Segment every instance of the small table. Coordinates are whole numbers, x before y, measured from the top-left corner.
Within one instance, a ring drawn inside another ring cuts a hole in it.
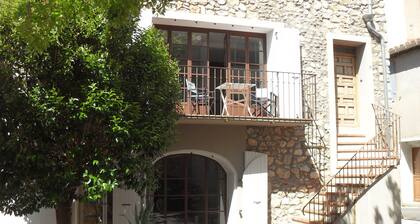
[[[244,105],[244,110],[246,109],[249,115],[252,116],[252,114],[250,108],[250,98],[251,88],[255,86],[255,84],[243,83],[228,83],[228,82],[220,85],[215,88],[216,89],[220,91],[221,96],[223,103],[223,108],[222,115],[226,115],[225,114],[229,116],[228,105],[237,105],[241,104]],[[243,99],[236,100],[231,98],[232,93],[233,94],[238,94],[243,96]],[[226,95],[224,95],[222,90],[226,90]],[[244,113],[245,115],[245,110]]]

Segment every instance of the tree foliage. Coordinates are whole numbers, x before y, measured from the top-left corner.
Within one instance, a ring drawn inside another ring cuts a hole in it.
[[[162,13],[168,1],[146,0],[55,0],[51,1],[31,0],[0,0],[0,197],[0,211],[20,215],[29,214],[43,207],[55,207],[60,203],[75,199],[96,200],[117,186],[126,187],[140,191],[152,182],[152,162],[170,142],[177,116],[176,111],[179,89],[176,63],[171,60],[163,40],[156,29],[140,30],[136,28],[140,9],[149,8]]]

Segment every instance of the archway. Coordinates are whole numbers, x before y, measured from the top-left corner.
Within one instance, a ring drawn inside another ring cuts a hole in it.
[[[153,196],[154,203],[153,214],[155,223],[182,223],[225,224],[227,219],[227,174],[220,164],[214,160],[204,156],[184,153],[184,154],[169,155],[158,160],[155,164],[158,171],[158,187]]]

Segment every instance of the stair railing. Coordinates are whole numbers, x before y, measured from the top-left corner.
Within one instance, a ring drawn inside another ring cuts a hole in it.
[[[321,184],[323,184],[325,180],[324,181],[326,166],[325,154],[327,151],[327,144],[325,143],[324,136],[320,130],[320,128],[316,121],[316,100],[317,102],[316,75],[314,74],[310,74],[302,73],[303,101],[303,117],[312,120],[305,127],[305,146],[309,153],[314,163],[315,169],[317,170]]]
[[[392,167],[398,165],[400,156],[398,144],[399,138],[399,116],[390,112],[379,106],[373,105],[375,113],[376,135],[370,140],[349,159],[338,171],[309,201],[302,210],[304,215],[307,214],[309,222],[326,223],[332,223],[344,216],[347,212],[376,181]],[[388,129],[389,137],[385,136]]]

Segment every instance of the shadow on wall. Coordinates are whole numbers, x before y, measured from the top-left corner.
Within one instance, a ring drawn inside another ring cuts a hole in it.
[[[391,176],[388,176],[386,182],[387,189],[391,192],[392,200],[392,205],[388,207],[388,214],[391,218],[393,224],[400,224],[402,215],[401,212],[401,205],[400,188],[397,182],[392,179]],[[382,215],[377,206],[375,208],[375,224],[382,224],[384,223],[384,219]]]

